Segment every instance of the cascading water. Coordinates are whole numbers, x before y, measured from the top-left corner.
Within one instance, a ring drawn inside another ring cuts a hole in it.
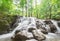
[[[60,41],[60,29],[57,24],[57,21],[51,20],[52,23],[56,26],[57,30],[55,33],[47,33],[49,34],[45,36],[47,37],[46,41]]]
[[[0,35],[0,41],[12,41],[11,37],[14,36],[16,30],[23,30],[21,29],[26,30],[27,29],[28,31],[28,28],[32,27],[36,28],[36,20],[38,19],[31,17],[27,17],[29,18],[25,17],[21,19],[20,17],[19,21],[22,21],[18,23],[18,25],[11,33]],[[45,27],[47,29],[48,33],[49,34],[45,34],[46,38],[44,41],[60,41],[60,37],[59,32],[60,34],[60,29],[57,24],[57,21],[51,20],[54,25],[56,26],[57,30],[55,33],[51,33],[50,31],[50,27],[48,25],[44,25],[46,24],[42,21],[44,20],[38,20],[42,23],[42,27]],[[25,40],[28,41],[38,41],[34,39],[30,39],[32,40]],[[30,37],[29,35],[33,36],[31,34],[31,33],[27,36]],[[38,31],[37,28],[36,31]]]
[[[60,33],[60,27],[58,27],[57,21],[52,20],[53,24],[55,25],[57,29],[57,33]]]

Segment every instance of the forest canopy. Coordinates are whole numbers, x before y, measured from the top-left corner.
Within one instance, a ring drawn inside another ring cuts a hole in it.
[[[59,19],[60,17],[60,0],[40,0],[42,1],[38,0],[0,0],[0,14],[14,15],[27,16],[29,17],[30,16],[39,18],[44,19],[48,18],[51,19]],[[40,1],[40,4],[38,4],[38,1]],[[35,6],[34,7],[34,5],[35,5]]]

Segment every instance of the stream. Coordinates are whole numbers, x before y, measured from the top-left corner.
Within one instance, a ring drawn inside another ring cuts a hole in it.
[[[19,22],[17,27],[10,33],[5,34],[1,35],[0,36],[0,41],[12,41],[11,37],[14,37],[16,29],[17,30],[23,30],[21,29],[26,30],[28,30],[28,28],[32,27],[36,28],[36,20],[38,20],[43,24],[46,24],[43,22],[44,20],[37,19],[33,17],[25,17],[21,19],[21,18],[18,20],[22,22]],[[44,34],[46,38],[46,39],[42,41],[60,41],[60,28],[57,23],[57,21],[53,20],[50,21],[56,26],[57,30],[55,33],[51,33],[49,30],[50,30],[49,26],[47,25],[45,26],[47,27],[45,27],[48,31],[48,34]],[[32,39],[30,40],[25,40],[28,41],[38,41],[33,39]],[[29,38],[31,35],[28,35]],[[42,25],[44,26],[46,25]],[[17,39],[17,41],[18,41],[18,40]]]

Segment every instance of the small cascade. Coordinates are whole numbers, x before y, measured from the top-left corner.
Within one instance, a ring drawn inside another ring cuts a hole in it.
[[[49,21],[37,19],[33,17],[22,17],[24,18],[19,18],[17,22],[18,22],[18,25],[11,33],[0,35],[0,41],[14,41],[12,40],[16,41],[60,41],[60,28],[57,23],[57,21],[53,20],[49,20]],[[17,40],[17,39],[18,39],[19,40]]]
[[[58,30],[54,33],[49,32],[46,36],[46,40],[44,41],[60,41],[60,29],[57,24],[57,21],[53,20],[50,21],[54,24],[52,25],[55,25],[57,29]]]
[[[52,20],[53,24],[55,25],[57,29],[57,33],[60,33],[60,28],[57,23],[57,21]]]

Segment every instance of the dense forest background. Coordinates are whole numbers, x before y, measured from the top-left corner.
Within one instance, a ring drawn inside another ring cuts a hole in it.
[[[0,0],[0,32],[4,32],[6,30],[10,28],[12,24],[12,22],[14,22],[15,21],[17,16],[19,15],[20,16],[32,17],[36,17],[40,19],[51,19],[60,20],[60,0],[41,0],[41,1],[38,5],[38,1],[36,0]],[[34,4],[33,5],[33,3],[34,3]],[[8,28],[8,27],[9,27],[9,28]]]

